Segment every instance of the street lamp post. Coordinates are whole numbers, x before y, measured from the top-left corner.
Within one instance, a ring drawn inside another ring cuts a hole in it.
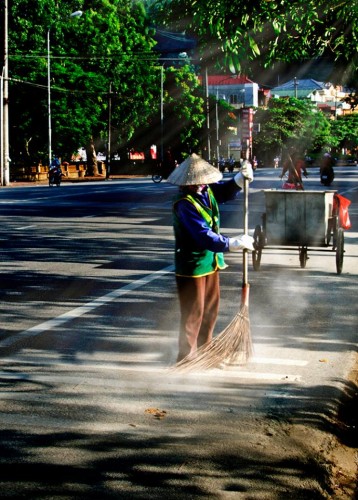
[[[10,181],[10,171],[9,166],[10,162],[9,153],[9,124],[8,93],[8,0],[5,0],[4,7],[4,64],[1,77],[1,109],[2,107],[1,119],[1,185],[8,185]]]
[[[50,57],[50,27],[47,32],[47,70],[48,92],[48,164],[50,168],[51,163],[52,153],[52,127],[51,122],[52,124],[51,113],[51,80]]]
[[[51,165],[52,153],[52,128],[51,105],[51,75],[50,52],[50,37],[51,25],[47,32],[47,76],[48,98],[48,156],[49,166]],[[74,12],[70,14],[69,18],[77,17],[81,17],[83,12],[79,10]]]

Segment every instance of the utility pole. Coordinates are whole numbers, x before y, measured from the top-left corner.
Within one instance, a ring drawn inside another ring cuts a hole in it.
[[[161,65],[161,73],[160,94],[160,163],[161,167],[163,166],[164,156],[164,67],[165,66]]]
[[[216,116],[216,149],[217,161],[217,165],[219,165],[220,157],[220,143],[219,124],[219,115],[218,100],[218,96],[217,94],[215,106]]]
[[[4,67],[3,67],[0,79],[1,84],[0,91],[0,104],[1,102],[0,109],[0,185],[4,185],[4,121],[3,117],[4,113],[3,98],[3,93],[4,87],[3,89],[4,77]]]
[[[207,152],[208,158],[206,159],[210,162],[211,158],[211,154],[210,133],[210,110],[209,95],[208,80],[208,76],[207,67],[205,70],[205,79],[206,99],[206,104],[207,124]]]
[[[298,84],[297,79],[298,78],[294,77],[294,95],[297,100],[298,94],[297,90]]]
[[[107,152],[107,156],[106,175],[106,179],[109,179],[110,176],[111,166],[111,116],[112,110],[111,112],[112,104],[112,81],[109,86],[108,103],[108,135]]]
[[[1,185],[9,185],[10,181],[10,174],[9,167],[10,163],[9,150],[9,114],[8,103],[9,99],[8,92],[8,0],[5,0],[4,5],[4,64],[1,81],[3,89],[1,107],[2,105],[2,129],[1,160]]]
[[[47,33],[47,82],[48,104],[48,165],[50,169],[52,158],[52,128],[51,105],[51,70],[50,61],[50,32],[51,28],[49,26]]]

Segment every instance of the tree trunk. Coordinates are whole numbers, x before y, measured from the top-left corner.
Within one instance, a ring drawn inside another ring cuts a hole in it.
[[[97,161],[97,159],[93,137],[91,137],[89,142],[86,147],[87,161],[87,170],[86,172],[87,176],[95,176],[99,175]]]

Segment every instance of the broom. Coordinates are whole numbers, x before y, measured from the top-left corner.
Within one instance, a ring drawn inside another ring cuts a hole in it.
[[[248,311],[249,301],[248,264],[248,249],[243,249],[243,274],[240,309],[228,326],[209,343],[199,348],[194,355],[189,355],[176,364],[173,369],[177,371],[185,371],[215,368],[231,365],[245,364],[253,353],[250,329],[250,323]],[[244,180],[244,233],[248,235],[248,179]]]

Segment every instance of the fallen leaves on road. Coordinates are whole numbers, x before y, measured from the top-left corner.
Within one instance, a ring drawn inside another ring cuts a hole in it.
[[[145,410],[145,413],[150,414],[151,414],[155,417],[153,418],[162,419],[166,416],[167,412],[164,410],[162,410],[155,408],[149,408]]]

